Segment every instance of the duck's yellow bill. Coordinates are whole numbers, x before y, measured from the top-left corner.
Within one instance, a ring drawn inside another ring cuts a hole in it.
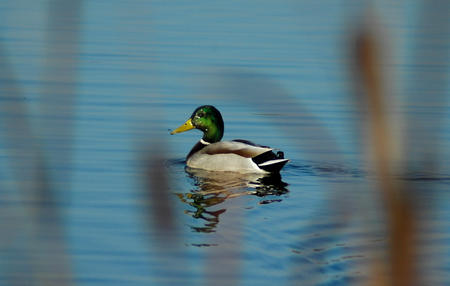
[[[176,129],[169,133],[172,135],[178,133],[184,132],[195,128],[193,124],[191,119],[188,119],[185,123]]]

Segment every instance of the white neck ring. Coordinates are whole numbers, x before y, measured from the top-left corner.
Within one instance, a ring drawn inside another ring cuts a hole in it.
[[[205,145],[209,145],[211,143],[204,141],[201,137],[200,142]]]

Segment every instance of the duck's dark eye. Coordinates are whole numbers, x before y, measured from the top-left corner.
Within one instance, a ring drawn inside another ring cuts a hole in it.
[[[201,117],[199,118],[204,117],[204,113],[203,112],[199,112],[197,115],[199,116],[197,117]]]

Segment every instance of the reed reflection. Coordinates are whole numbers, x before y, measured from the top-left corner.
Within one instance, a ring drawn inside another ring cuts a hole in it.
[[[226,208],[223,204],[226,200],[247,195],[255,195],[260,197],[271,196],[279,196],[288,192],[287,183],[283,182],[280,174],[245,174],[230,172],[215,172],[196,169],[186,167],[186,173],[193,181],[194,188],[186,193],[177,193],[178,198],[190,207],[185,210],[185,214],[189,215],[196,219],[200,219],[204,221],[200,226],[191,226],[193,231],[207,233],[214,232],[220,221],[220,216],[226,212]],[[265,200],[264,203],[268,203],[272,200]]]

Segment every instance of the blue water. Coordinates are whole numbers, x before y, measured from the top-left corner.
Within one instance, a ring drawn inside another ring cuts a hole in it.
[[[206,1],[83,1],[22,1],[0,2],[0,130],[0,184],[1,192],[0,285],[208,285],[359,285],[371,279],[372,267],[387,257],[388,238],[384,208],[370,162],[364,117],[365,111],[355,97],[350,38],[361,18],[370,19],[364,4],[353,1],[307,3],[292,1],[228,1],[221,3]],[[449,168],[449,79],[448,34],[421,33],[422,2],[395,4],[379,1],[374,6],[373,14],[384,33],[379,39],[389,49],[391,58],[384,65],[393,128],[400,147],[406,172],[398,172],[402,182],[412,182],[417,205],[419,267],[428,286],[450,284]],[[283,150],[290,161],[282,171],[280,180],[262,183],[253,177],[204,176],[185,169],[184,158],[201,135],[199,130],[170,136],[168,130],[178,127],[201,104],[215,104],[225,119],[225,139],[242,138]]]

